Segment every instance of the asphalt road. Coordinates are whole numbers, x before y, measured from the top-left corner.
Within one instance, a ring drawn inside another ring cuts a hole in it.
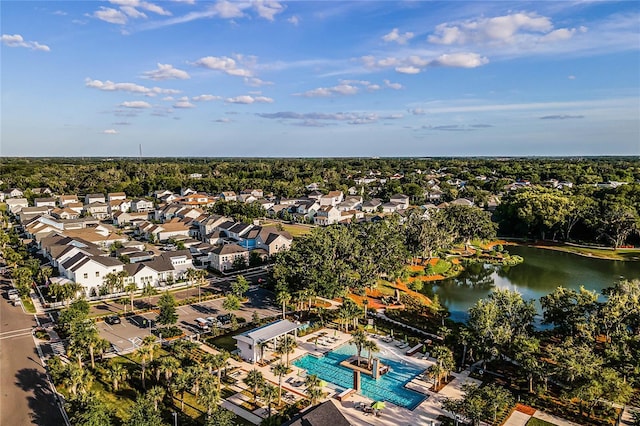
[[[65,425],[62,416],[56,404],[56,400],[48,382],[45,370],[41,363],[31,331],[33,327],[37,325],[34,315],[25,314],[20,306],[14,307],[7,298],[7,290],[11,288],[9,281],[0,276],[0,425],[20,426],[25,425],[56,426]]]

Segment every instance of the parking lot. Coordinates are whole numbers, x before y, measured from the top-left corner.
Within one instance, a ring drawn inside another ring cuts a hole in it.
[[[108,324],[104,322],[98,323],[98,328],[102,337],[110,341],[118,352],[128,352],[136,349],[145,336],[152,334],[152,330],[157,314],[152,312],[123,318],[120,324]],[[177,307],[178,320],[176,325],[183,329],[187,335],[201,333],[197,326],[195,320],[200,317],[205,318],[230,313],[222,308],[224,299],[216,299],[195,304]],[[244,318],[250,322],[255,311],[262,318],[276,316],[281,312],[276,305],[273,294],[266,290],[253,286],[246,294],[249,300],[241,306],[239,310],[232,312],[239,318]],[[229,328],[229,325],[223,327]]]

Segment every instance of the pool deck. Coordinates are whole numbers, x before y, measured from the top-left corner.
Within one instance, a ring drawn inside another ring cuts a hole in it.
[[[424,381],[418,376],[406,384],[407,388],[428,396],[412,411],[385,401],[385,407],[378,416],[366,413],[357,408],[361,402],[369,406],[375,401],[356,393],[343,402],[335,399],[342,389],[330,383],[325,388],[325,399],[333,398],[339,408],[353,425],[395,426],[408,425],[440,425],[435,419],[440,415],[451,416],[439,407],[443,398],[461,398],[463,393],[461,387],[464,383],[479,383],[479,381],[468,377],[468,371],[460,374],[452,373],[454,379],[437,393],[430,391],[431,384]],[[289,356],[292,372],[282,377],[282,397],[289,403],[305,398],[304,379],[306,371],[291,364],[294,360],[308,354],[320,356],[352,340],[351,334],[331,329],[323,329],[297,339],[298,346]],[[379,336],[369,335],[368,338],[374,340],[381,350],[376,355],[380,357],[408,363],[423,371],[433,364],[435,360],[423,359],[405,355],[406,348],[402,349],[395,346],[396,340],[390,343],[380,340]],[[242,380],[250,370],[255,368],[261,372],[266,380],[277,386],[279,379],[270,369],[279,361],[264,366],[230,360],[230,367],[236,369],[232,375],[239,381],[231,388],[239,392],[246,388]],[[324,345],[316,344],[310,340],[322,334],[335,340]],[[267,348],[264,353],[264,359],[269,360],[281,357]],[[240,404],[242,395],[234,395],[231,399],[234,403]],[[253,414],[260,418],[266,417],[266,413],[256,410]],[[218,352],[203,345],[202,348],[208,352]],[[282,362],[286,363],[286,356],[282,356]]]

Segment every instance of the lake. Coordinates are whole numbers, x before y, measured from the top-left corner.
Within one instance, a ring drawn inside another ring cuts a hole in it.
[[[523,256],[524,262],[518,266],[505,267],[482,264],[472,264],[458,277],[446,280],[434,285],[432,290],[439,296],[441,303],[448,307],[454,321],[466,321],[468,309],[478,300],[486,297],[496,288],[518,291],[527,300],[533,299],[537,301],[543,296],[552,292],[559,286],[572,289],[578,289],[582,286],[589,290],[595,290],[599,292],[603,289],[611,286],[621,279],[640,279],[640,262],[599,260],[551,250],[520,246],[505,246],[509,253]]]

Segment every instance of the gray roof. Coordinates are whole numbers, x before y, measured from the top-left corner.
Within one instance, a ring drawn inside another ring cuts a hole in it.
[[[281,426],[324,426],[328,425],[335,426],[351,426],[351,424],[338,408],[332,400],[328,400],[303,412]]]
[[[263,342],[288,333],[297,329],[299,325],[287,320],[279,320],[279,321],[248,331],[240,335],[233,337],[248,338],[255,342]]]

